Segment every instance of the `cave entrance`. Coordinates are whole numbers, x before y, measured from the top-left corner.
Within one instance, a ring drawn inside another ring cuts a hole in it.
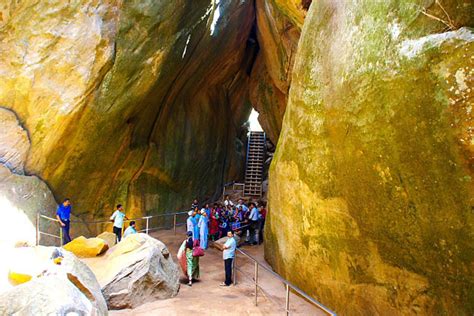
[[[251,132],[255,131],[256,132],[263,132],[263,129],[260,124],[258,120],[259,114],[255,109],[252,109],[251,113],[248,120],[249,127],[249,131]]]

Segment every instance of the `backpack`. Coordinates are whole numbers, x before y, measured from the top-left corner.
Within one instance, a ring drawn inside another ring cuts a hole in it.
[[[193,245],[193,254],[192,252],[193,257],[199,257],[204,256],[204,250],[200,247],[200,243],[198,239],[195,239]]]

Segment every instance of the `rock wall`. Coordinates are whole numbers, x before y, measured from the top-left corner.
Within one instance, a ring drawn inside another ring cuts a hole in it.
[[[474,68],[474,34],[471,28],[474,24],[473,1],[337,1],[321,0],[312,3],[303,29],[294,68],[289,101],[270,175],[269,207],[271,211],[267,220],[265,251],[267,258],[278,272],[342,315],[471,315],[474,311],[474,250],[472,201],[473,153],[472,119]]]
[[[15,114],[11,111],[0,107],[0,215],[5,225],[0,232],[0,248],[29,245],[36,245],[36,214],[40,212],[48,216],[53,216],[56,205],[53,195],[46,183],[36,176],[29,176],[24,174],[24,166],[27,155],[30,149],[30,144],[27,132],[20,124]],[[41,221],[41,228],[43,232],[58,235],[58,226],[46,221]],[[43,244],[58,244],[56,240],[41,236]]]
[[[36,174],[49,183],[58,200],[68,195],[73,200],[75,212],[84,217],[100,218],[108,214],[116,202],[126,204],[130,216],[159,211],[174,211],[185,204],[193,197],[211,195],[227,180],[238,178],[242,172],[242,125],[250,113],[248,98],[248,64],[253,58],[253,47],[246,42],[254,20],[254,1],[107,1],[76,0],[72,2],[13,1],[0,5],[0,105],[15,111],[30,135],[32,146],[26,164],[27,173]]]
[[[250,96],[252,104],[259,113],[259,122],[272,142],[276,145],[280,133],[283,117],[286,107],[295,55],[301,30],[310,1],[255,0],[256,12],[256,31],[258,43],[260,49],[252,70],[250,86]]]

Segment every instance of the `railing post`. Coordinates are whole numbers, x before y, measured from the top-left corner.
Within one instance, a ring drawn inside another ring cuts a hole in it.
[[[146,234],[149,234],[149,216],[147,216],[146,219],[146,231],[145,229]]]
[[[176,223],[177,217],[176,212],[173,217],[173,225],[174,233],[176,236]]]
[[[38,246],[40,241],[40,231],[39,233],[40,226],[39,228],[40,220],[40,214],[41,213],[37,212],[36,217],[36,246]]]
[[[59,231],[60,243],[60,247],[64,246],[63,245],[63,230],[61,225],[59,225]]]
[[[289,315],[290,311],[289,306],[290,302],[289,301],[289,296],[290,292],[289,290],[289,286],[290,285],[286,284],[286,305],[285,310],[286,308],[286,314]]]
[[[236,262],[237,256],[235,253],[234,257],[232,269],[233,271],[233,281],[234,287],[237,283],[236,274]]]
[[[255,306],[259,305],[258,304],[258,273],[258,263],[259,262],[255,261],[255,292]]]

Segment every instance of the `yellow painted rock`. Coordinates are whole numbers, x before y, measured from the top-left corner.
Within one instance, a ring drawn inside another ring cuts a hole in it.
[[[14,271],[10,271],[8,277],[11,284],[16,286],[17,285],[28,282],[29,281],[32,279],[32,276],[28,274],[18,273]]]
[[[99,255],[105,252],[109,248],[107,243],[103,239],[95,237],[96,238],[85,238],[84,236],[80,236],[64,246],[64,249],[73,253],[79,257],[94,257]]]
[[[103,232],[96,237],[102,239],[107,243],[107,244],[109,248],[113,247],[116,243],[116,236],[114,233],[108,232]]]

